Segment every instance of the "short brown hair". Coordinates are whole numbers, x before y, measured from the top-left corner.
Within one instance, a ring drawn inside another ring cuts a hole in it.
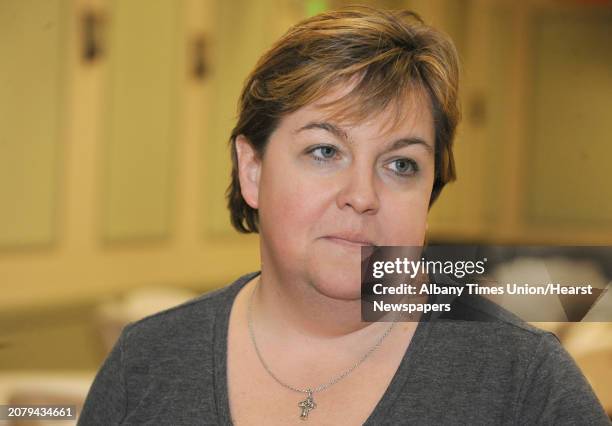
[[[247,204],[241,195],[235,139],[242,134],[247,138],[258,155],[262,158],[269,138],[283,116],[316,101],[336,85],[357,79],[357,83],[348,94],[332,103],[341,106],[339,115],[359,120],[383,110],[393,101],[399,107],[409,93],[423,92],[429,96],[435,128],[435,174],[430,205],[436,200],[444,185],[456,178],[452,147],[456,127],[460,119],[458,100],[458,57],[452,41],[442,33],[424,24],[418,15],[409,11],[388,11],[359,6],[320,14],[302,21],[293,27],[262,56],[245,82],[239,102],[239,117],[230,139],[232,163],[231,182],[226,193],[231,214],[231,223],[240,233],[258,232],[258,212]],[[396,108],[396,120],[401,108]]]

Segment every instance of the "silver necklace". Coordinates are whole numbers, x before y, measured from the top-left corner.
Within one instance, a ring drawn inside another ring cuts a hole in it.
[[[396,323],[394,320],[384,333],[378,340],[375,345],[370,348],[358,361],[349,368],[329,381],[313,388],[297,388],[283,382],[273,373],[264,360],[261,354],[256,341],[252,321],[252,308],[253,296],[259,285],[259,280],[249,297],[247,317],[250,336],[257,355],[262,365],[269,375],[278,383],[282,386],[293,391],[306,394],[306,398],[298,403],[300,410],[300,420],[307,420],[310,412],[317,407],[313,397],[313,393],[322,391],[337,383],[350,374],[360,365],[375,351],[379,348],[385,338],[389,335]]]

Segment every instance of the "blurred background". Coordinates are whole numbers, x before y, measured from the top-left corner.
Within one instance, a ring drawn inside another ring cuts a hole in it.
[[[224,199],[230,168],[227,140],[235,120],[236,104],[243,80],[267,47],[293,24],[312,14],[350,4],[364,4],[391,9],[410,8],[453,38],[461,55],[463,119],[455,145],[458,181],[446,187],[430,214],[428,242],[561,245],[612,245],[612,102],[612,1],[602,0],[392,0],[385,1],[297,0],[0,0],[0,359],[0,402],[82,401],[93,376],[124,324],[228,283],[244,273],[259,269],[257,237],[240,235],[231,229]],[[543,325],[554,329],[582,368],[607,409],[612,413],[612,332],[609,323]]]

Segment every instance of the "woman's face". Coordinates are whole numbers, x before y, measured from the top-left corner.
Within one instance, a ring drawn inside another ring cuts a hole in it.
[[[340,89],[315,103],[302,108],[284,117],[270,137],[262,161],[257,159],[243,137],[237,139],[242,193],[248,204],[259,211],[262,258],[264,269],[281,280],[310,283],[320,294],[336,299],[353,300],[360,298],[361,245],[393,246],[420,246],[424,241],[428,208],[434,178],[434,127],[429,104],[415,97],[404,105],[406,116],[395,128],[389,129],[393,111],[384,111],[368,121],[350,125],[329,120],[329,111],[321,109],[319,105],[342,94]]]

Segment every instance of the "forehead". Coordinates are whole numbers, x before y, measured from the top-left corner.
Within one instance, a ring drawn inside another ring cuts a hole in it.
[[[433,141],[434,127],[430,99],[425,90],[417,87],[407,93],[399,93],[395,98],[382,100],[374,98],[368,98],[355,90],[355,82],[336,85],[324,95],[307,105],[289,114],[283,118],[281,125],[289,127],[298,128],[312,121],[333,123],[338,126],[349,131],[355,129],[361,132],[366,130],[382,137],[401,132],[417,133],[421,138]]]

